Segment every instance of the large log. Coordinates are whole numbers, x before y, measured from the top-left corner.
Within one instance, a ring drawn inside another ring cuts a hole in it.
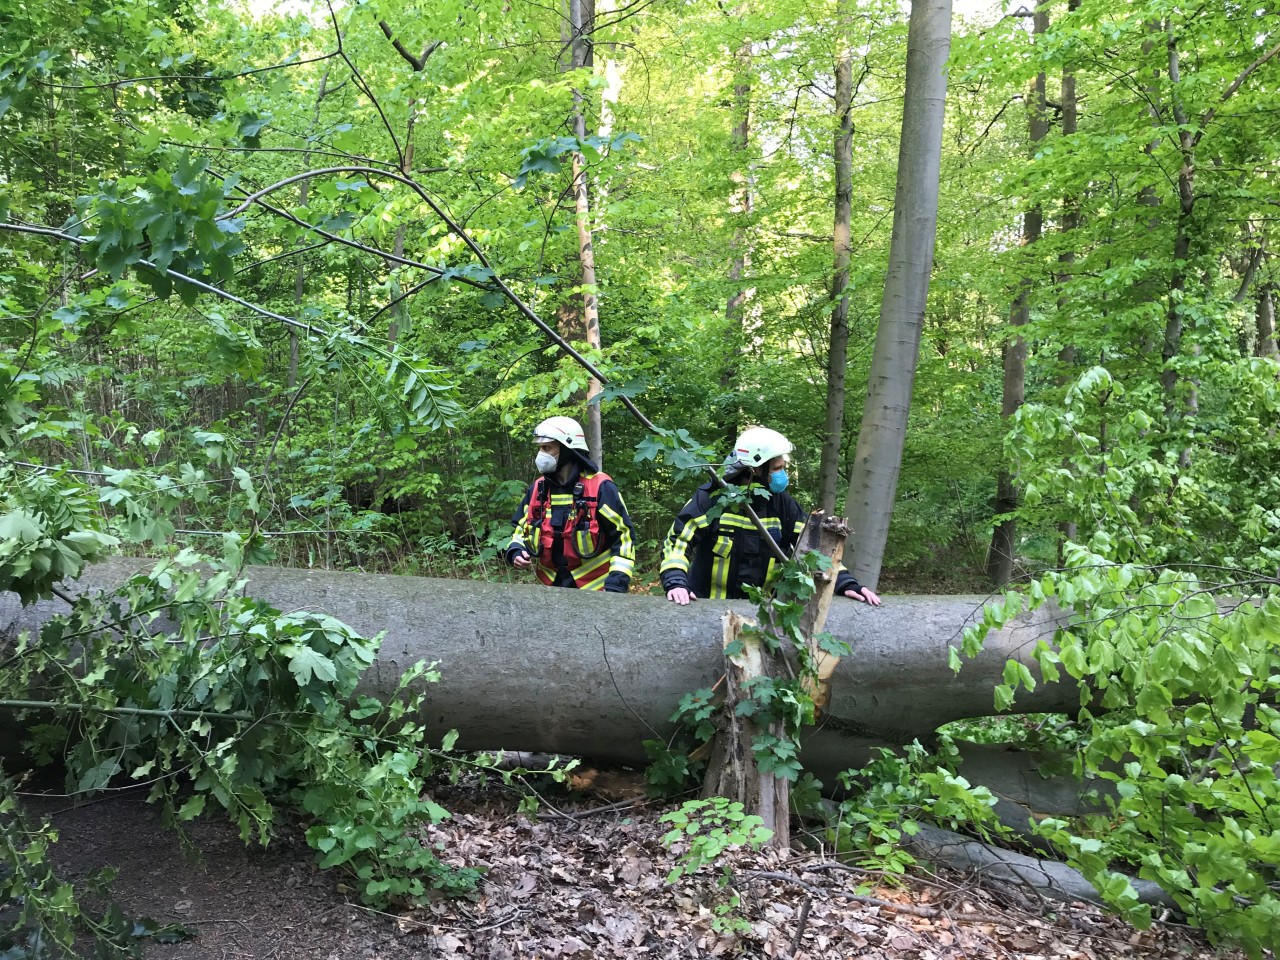
[[[326,612],[369,634],[385,631],[386,639],[364,685],[373,694],[393,690],[400,673],[416,660],[438,661],[443,679],[429,690],[429,725],[436,734],[457,728],[460,747],[560,753],[625,764],[644,764],[643,739],[671,736],[670,715],[685,692],[712,685],[722,673],[721,618],[727,608],[751,615],[749,603],[700,601],[682,608],[659,597],[579,592],[531,585],[257,567],[249,568],[250,592],[285,611],[305,609]],[[992,713],[992,691],[1009,656],[1028,661],[1038,639],[1051,639],[1056,611],[1043,608],[991,635],[982,654],[955,676],[948,666],[948,650],[981,609],[982,598],[965,596],[895,596],[877,608],[839,597],[832,605],[826,629],[851,643],[853,651],[836,669],[824,722],[805,742],[804,762],[820,778],[865,761],[873,747],[927,740],[943,722]],[[22,610],[12,595],[0,596],[0,630],[32,629],[63,607],[62,601],[43,602]],[[1078,691],[1070,684],[1051,684],[1019,697],[1015,709],[1025,712],[1067,711],[1078,705]],[[112,588],[146,561],[119,559],[92,567],[71,591]]]

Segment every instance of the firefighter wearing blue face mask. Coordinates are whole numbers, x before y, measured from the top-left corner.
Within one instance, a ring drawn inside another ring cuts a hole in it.
[[[668,599],[682,606],[700,597],[714,599],[743,599],[743,584],[759,587],[768,584],[776,570],[776,560],[752,521],[729,505],[721,509],[717,501],[723,492],[713,480],[700,487],[676,517],[666,539],[660,577]],[[753,509],[784,553],[791,554],[807,520],[807,514],[787,491],[790,482],[788,467],[792,444],[779,432],[758,425],[742,431],[726,464],[725,482],[741,486],[756,484],[768,491],[758,491],[750,502]],[[838,571],[836,593],[878,606],[881,599],[844,570]]]

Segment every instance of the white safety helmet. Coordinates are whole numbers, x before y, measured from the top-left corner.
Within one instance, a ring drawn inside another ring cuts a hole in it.
[[[553,416],[539,423],[533,432],[536,443],[557,442],[566,447],[588,453],[588,447],[583,429],[577,421],[567,416]]]
[[[753,468],[761,466],[779,456],[785,456],[791,453],[793,446],[787,438],[778,432],[765,427],[753,426],[743,431],[736,441],[735,448],[729,459],[730,464],[738,464]]]

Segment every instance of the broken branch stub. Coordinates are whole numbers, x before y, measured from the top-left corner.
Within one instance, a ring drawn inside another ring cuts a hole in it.
[[[834,595],[837,572],[850,531],[847,523],[842,517],[825,515],[823,511],[816,511],[810,516],[797,544],[796,553],[797,559],[808,552],[818,552],[829,558],[830,564],[826,570],[814,571],[815,593],[808,603],[801,621],[801,628],[806,640],[809,654],[816,667],[816,676],[805,676],[804,690],[812,699],[817,711],[826,706],[830,693],[830,678],[840,660],[839,656],[822,650],[814,638],[823,631]]]

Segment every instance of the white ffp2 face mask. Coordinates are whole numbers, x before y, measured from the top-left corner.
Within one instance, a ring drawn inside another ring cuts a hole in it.
[[[539,474],[544,474],[552,472],[557,467],[557,457],[551,454],[541,451],[535,456],[535,466]]]

